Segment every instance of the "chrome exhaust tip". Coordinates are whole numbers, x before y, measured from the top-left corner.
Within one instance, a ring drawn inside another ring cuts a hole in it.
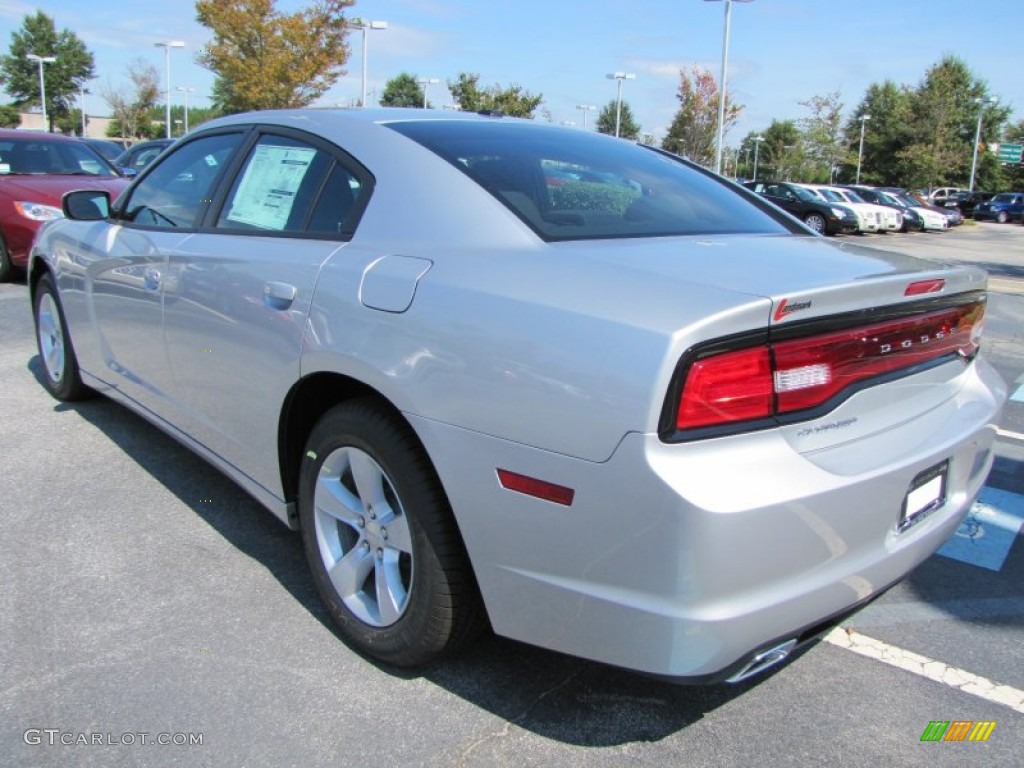
[[[756,654],[751,661],[738,672],[725,681],[729,683],[738,683],[762,672],[784,661],[790,654],[797,644],[797,639],[792,639],[781,644]]]

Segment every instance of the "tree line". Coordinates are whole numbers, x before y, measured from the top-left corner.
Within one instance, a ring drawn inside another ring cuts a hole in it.
[[[807,111],[801,119],[776,119],[761,131],[751,131],[725,153],[725,173],[742,178],[758,177],[812,182],[853,181],[858,174],[865,183],[917,187],[966,185],[970,173],[979,115],[981,128],[975,187],[994,190],[1024,185],[1024,171],[1020,165],[1004,165],[990,149],[992,143],[1024,138],[1024,121],[1010,123],[1011,106],[995,102],[986,85],[956,56],[946,55],[914,86],[887,81],[871,84],[844,121],[845,106],[839,92],[810,96],[799,105]],[[288,13],[280,11],[275,0],[196,0],[196,19],[210,30],[211,38],[195,60],[215,75],[210,108],[189,108],[189,124],[196,125],[216,115],[257,109],[305,107],[322,97],[344,73],[351,51],[346,41],[350,32],[361,27],[362,19],[345,17],[354,0],[323,0]],[[0,124],[17,124],[17,112],[40,101],[38,63],[26,55],[52,56],[56,61],[45,65],[48,128],[75,133],[82,123],[76,104],[96,75],[93,55],[71,30],[57,30],[53,19],[40,11],[25,17],[22,27],[13,33],[8,55],[0,57],[0,83],[15,101],[0,108]],[[717,80],[707,68],[682,69],[675,95],[679,105],[660,147],[708,167],[714,163],[719,101]],[[113,135],[133,139],[164,134],[159,72],[140,58],[129,65],[123,86],[103,85],[98,90],[111,109]],[[482,86],[479,73],[462,72],[446,82],[453,108],[554,121],[540,95],[515,84]],[[404,71],[387,82],[378,101],[385,106],[432,106],[417,76]],[[642,131],[627,100],[621,103],[620,137],[654,144],[654,136]],[[614,134],[620,105],[613,99],[601,108],[593,125],[601,133]],[[726,132],[738,122],[744,108],[727,97],[724,111]],[[173,108],[172,121],[182,120],[180,105]]]

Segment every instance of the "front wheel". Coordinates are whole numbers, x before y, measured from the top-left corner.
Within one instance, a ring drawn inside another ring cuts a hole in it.
[[[407,423],[369,398],[342,403],[326,413],[314,428],[308,440],[300,474],[299,514],[305,551],[318,590],[341,634],[360,650],[384,662],[406,667],[423,665],[472,638],[483,624],[483,613],[475,581],[450,508],[435,472]]]
[[[47,273],[39,281],[34,296],[34,315],[38,350],[42,364],[43,384],[53,397],[62,401],[74,401],[88,396],[91,392],[82,382],[76,357],[66,323],[62,307],[51,276]]]
[[[1001,224],[1005,224],[1009,219],[1008,213],[1004,211],[1000,211],[997,215],[997,222]]]
[[[819,234],[826,234],[826,221],[823,215],[816,213],[810,213],[805,216],[804,220],[805,224]]]
[[[14,279],[19,273],[18,268],[14,266],[5,243],[0,237],[0,282],[8,282]]]

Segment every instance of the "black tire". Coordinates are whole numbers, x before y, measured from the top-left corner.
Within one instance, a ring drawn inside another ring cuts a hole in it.
[[[0,283],[12,281],[21,274],[21,270],[14,266],[11,259],[5,243],[0,237]]]
[[[319,593],[344,638],[365,654],[398,667],[421,666],[473,639],[485,623],[481,599],[453,515],[437,475],[410,427],[372,399],[357,399],[332,408],[317,423],[308,439],[300,471],[299,513],[304,549]]]
[[[36,287],[33,304],[33,309],[37,343],[42,371],[43,385],[53,397],[61,401],[74,401],[89,397],[93,392],[82,383],[76,356],[61,303],[54,286],[53,279],[46,273],[39,281]]]

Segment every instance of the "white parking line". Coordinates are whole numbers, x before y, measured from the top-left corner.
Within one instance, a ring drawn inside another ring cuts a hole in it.
[[[1024,713],[1024,691],[1011,686],[1003,685],[988,679],[918,654],[910,652],[864,635],[851,628],[838,627],[823,637],[826,642],[957,689],[988,701],[1006,706],[1020,713]]]

